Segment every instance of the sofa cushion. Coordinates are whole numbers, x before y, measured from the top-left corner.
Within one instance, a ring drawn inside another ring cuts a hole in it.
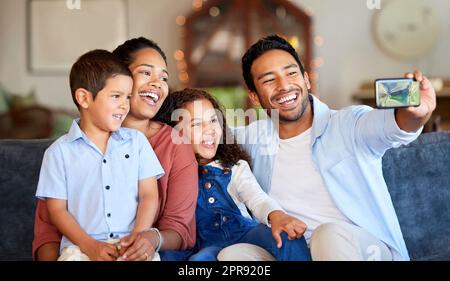
[[[36,200],[35,195],[43,154],[46,148],[51,144],[52,140],[2,140],[0,144],[0,218],[1,225],[0,230],[0,260],[31,260],[31,244],[33,237],[34,217]]]
[[[406,146],[388,150],[383,158],[383,174],[389,189],[411,259],[416,260],[444,260],[450,258],[450,136],[450,132],[422,134],[417,140]]]
[[[403,147],[388,150],[383,158],[383,171],[411,258],[415,260],[450,260],[450,210],[449,206],[450,198],[450,132],[422,134],[415,142]],[[31,260],[31,245],[33,237],[34,215],[36,200],[35,195],[41,163],[44,151],[51,144],[52,140],[0,140],[0,260]]]

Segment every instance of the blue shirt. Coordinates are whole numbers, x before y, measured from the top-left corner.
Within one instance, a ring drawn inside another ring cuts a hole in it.
[[[382,172],[382,157],[387,149],[409,143],[418,137],[422,129],[414,133],[408,133],[400,129],[396,123],[393,109],[385,110],[373,109],[367,106],[353,106],[337,111],[331,109],[312,95],[314,115],[312,127],[311,144],[313,161],[319,171],[332,198],[341,212],[355,224],[368,231],[389,246],[393,251],[395,259],[408,260],[409,256],[400,227]],[[268,193],[271,187],[274,160],[277,152],[279,141],[279,135],[273,122],[269,119],[256,121],[244,128],[235,129],[237,140],[252,158],[254,174],[263,189]]]
[[[106,240],[111,237],[121,237],[128,234],[133,229],[138,203],[138,181],[154,176],[158,178],[162,176],[164,172],[154,152],[145,136],[140,132],[134,129],[122,128],[112,133],[108,141],[106,151],[104,155],[93,142],[88,139],[75,120],[68,133],[55,141],[46,151],[43,158],[36,195],[40,198],[53,198],[67,200],[67,208],[70,213],[84,230],[93,238],[99,240]],[[61,242],[61,249],[73,244],[64,236]]]

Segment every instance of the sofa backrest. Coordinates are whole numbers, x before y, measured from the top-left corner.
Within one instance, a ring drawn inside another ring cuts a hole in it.
[[[34,218],[36,202],[35,195],[43,154],[46,148],[51,144],[52,140],[0,140],[0,238],[0,260],[31,260],[31,245],[33,237]]]
[[[411,259],[416,260],[450,260],[450,132],[423,134],[415,141],[406,146],[388,150],[383,157],[383,172],[401,227],[403,234]]]
[[[406,146],[388,150],[383,158],[383,173],[390,192],[411,258],[415,260],[450,259],[450,132],[422,134],[417,140]],[[0,140],[0,238],[0,260],[31,260],[31,245],[33,237],[34,216],[36,202],[35,195],[43,153],[47,147],[51,144],[52,140]]]

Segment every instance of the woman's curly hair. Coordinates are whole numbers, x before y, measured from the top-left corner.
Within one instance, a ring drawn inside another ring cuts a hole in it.
[[[236,164],[240,160],[245,160],[250,164],[250,158],[248,154],[240,148],[226,123],[226,119],[222,109],[219,103],[212,95],[205,91],[200,89],[187,88],[180,91],[176,91],[169,94],[159,112],[157,119],[173,127],[177,125],[180,121],[173,121],[171,117],[172,113],[177,109],[184,108],[188,103],[200,100],[206,100],[210,102],[215,110],[222,112],[222,120],[221,124],[222,130],[222,140],[218,147],[215,157],[211,160],[219,160],[220,164],[225,167]],[[229,143],[230,136],[233,136],[233,143]],[[225,141],[228,135],[228,143]]]

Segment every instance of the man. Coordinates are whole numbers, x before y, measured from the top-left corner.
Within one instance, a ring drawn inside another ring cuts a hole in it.
[[[353,106],[337,111],[333,110],[309,93],[311,86],[298,55],[290,44],[280,37],[272,35],[262,39],[253,45],[242,58],[243,75],[248,88],[251,101],[269,111],[271,119],[254,122],[243,130],[237,130],[238,139],[244,140],[243,148],[252,156],[253,171],[262,188],[290,214],[305,222],[307,229],[304,235],[308,242],[313,260],[408,260],[409,256],[382,172],[382,156],[387,149],[409,143],[417,138],[436,106],[436,96],[429,80],[418,71],[406,74],[408,78],[414,78],[421,83],[421,105],[417,107],[383,110],[373,109],[366,106]],[[244,252],[239,246],[221,252],[218,259],[243,259],[237,254]],[[275,111],[277,116],[270,113]]]

